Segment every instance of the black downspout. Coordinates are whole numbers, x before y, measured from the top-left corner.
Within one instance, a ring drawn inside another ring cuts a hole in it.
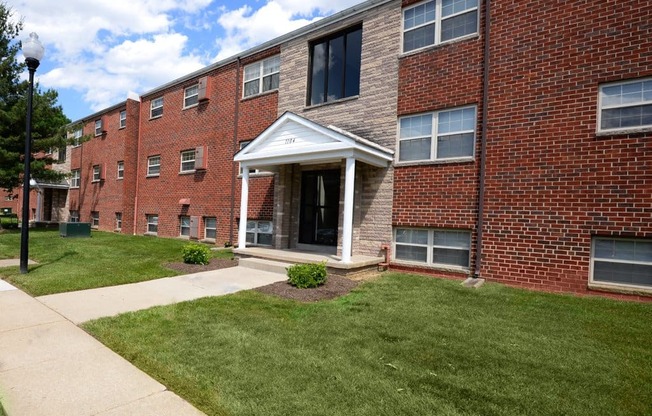
[[[238,150],[238,135],[239,113],[239,82],[241,62],[238,56],[237,61],[235,91],[235,103],[234,130],[233,139],[232,158]],[[232,161],[231,182],[231,199],[229,244],[233,245],[234,239],[234,226],[235,216],[234,212],[235,208],[235,195],[236,173],[236,163]]]
[[[485,0],[485,14],[484,18],[485,22],[484,39],[483,91],[481,139],[481,146],[478,201],[478,211],[477,234],[474,277],[479,279],[482,262],[483,230],[484,220],[484,204],[485,182],[486,148],[487,150],[488,118],[489,84],[490,62],[490,0]]]

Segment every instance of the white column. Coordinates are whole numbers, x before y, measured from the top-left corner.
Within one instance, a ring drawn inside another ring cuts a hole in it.
[[[238,238],[238,248],[243,250],[246,246],[247,215],[248,207],[248,193],[249,173],[249,169],[246,165],[242,165],[241,197],[240,212],[240,220]]]
[[[355,159],[352,157],[346,158],[345,183],[344,202],[343,225],[342,248],[342,263],[351,263],[352,240],[353,234],[353,219],[354,197],[355,169]]]

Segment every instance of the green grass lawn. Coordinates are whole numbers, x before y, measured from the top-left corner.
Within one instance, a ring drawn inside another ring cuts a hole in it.
[[[59,231],[33,229],[29,235],[29,258],[40,264],[29,266],[29,274],[20,274],[18,267],[0,268],[0,277],[8,281],[35,296],[143,281],[179,274],[162,266],[165,262],[182,262],[181,249],[188,241],[140,236],[131,236],[105,232],[93,232],[91,238],[64,238],[59,236]],[[20,231],[5,231],[0,236],[0,259],[19,258],[20,242]],[[213,256],[231,258],[232,254],[230,250],[213,252]]]
[[[94,321],[83,325],[90,333],[209,415],[608,415],[652,415],[652,305],[531,292],[490,283],[477,290],[463,288],[458,282],[390,272],[377,281],[366,283],[344,298],[305,305],[251,291],[215,298],[207,298]]]

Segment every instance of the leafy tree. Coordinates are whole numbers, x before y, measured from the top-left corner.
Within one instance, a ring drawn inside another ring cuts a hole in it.
[[[13,11],[6,3],[0,1],[0,188],[9,191],[21,184],[24,165],[24,154],[28,81],[20,79],[20,75],[24,72],[26,67],[22,62],[21,45],[16,40],[23,26],[22,21],[12,21]],[[32,141],[31,174],[34,179],[54,182],[62,179],[63,174],[47,168],[54,162],[52,158],[46,155],[48,149],[58,148],[66,145],[66,136],[65,127],[70,121],[64,114],[61,106],[57,105],[58,93],[50,89],[42,92],[37,84],[34,89],[32,120]]]

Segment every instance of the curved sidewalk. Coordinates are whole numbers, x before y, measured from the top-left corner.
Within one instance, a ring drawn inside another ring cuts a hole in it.
[[[231,268],[119,286],[73,292],[34,298],[0,280],[0,400],[8,415],[96,415],[107,416],[128,415],[151,416],[172,415],[203,415],[197,409],[99,342],[75,325],[86,320],[209,296],[221,295],[268,284],[285,279],[284,275],[239,267]]]

